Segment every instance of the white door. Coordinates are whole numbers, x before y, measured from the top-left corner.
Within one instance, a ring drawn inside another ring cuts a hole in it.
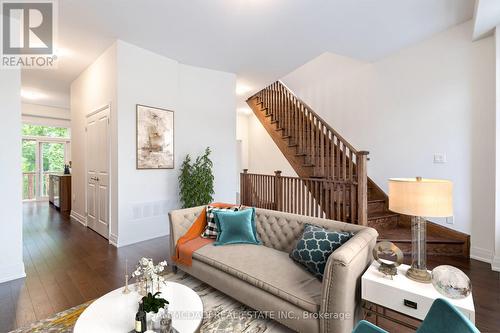
[[[109,105],[107,107],[96,112],[87,117],[87,124],[86,128],[87,136],[87,180],[87,224],[89,227],[108,239],[109,237],[109,129]]]

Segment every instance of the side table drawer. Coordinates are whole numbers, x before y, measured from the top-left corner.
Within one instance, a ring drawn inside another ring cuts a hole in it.
[[[368,301],[421,320],[424,319],[432,304],[433,300],[414,294],[410,292],[378,284],[372,281],[364,280],[362,287],[362,298]],[[406,301],[408,305],[404,305]]]
[[[379,305],[398,312],[420,320],[423,320],[428,312],[435,298],[431,298],[410,291],[396,288],[367,279],[363,279],[362,284],[362,299]],[[475,319],[475,315],[464,308],[456,307],[474,323]]]

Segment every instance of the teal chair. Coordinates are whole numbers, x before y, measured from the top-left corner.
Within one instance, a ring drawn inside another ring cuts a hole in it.
[[[471,323],[467,317],[454,307],[451,303],[444,299],[436,299],[433,303],[429,311],[421,325],[415,333],[479,333],[479,330]],[[388,332],[364,320],[361,320],[352,332],[354,333],[386,333]]]
[[[361,320],[356,326],[353,331],[353,333],[388,333],[388,332],[365,320]]]
[[[469,320],[464,314],[454,307],[451,303],[444,299],[436,299],[433,303],[427,315],[416,333],[460,333],[479,333],[479,331]]]

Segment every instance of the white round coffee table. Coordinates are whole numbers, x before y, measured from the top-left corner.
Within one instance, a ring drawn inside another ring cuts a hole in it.
[[[119,288],[99,298],[89,305],[80,316],[77,321],[74,328],[74,333],[126,333],[132,331],[134,327],[135,315],[138,309],[138,303],[141,297],[137,292],[132,291],[128,294],[122,294],[123,288]],[[189,333],[196,332],[200,327],[203,317],[203,306],[200,297],[190,288],[178,283],[172,282],[167,282],[165,286],[161,289],[161,296],[169,301],[169,311],[172,315],[172,326],[180,333]],[[134,291],[134,287],[132,284],[129,288]]]

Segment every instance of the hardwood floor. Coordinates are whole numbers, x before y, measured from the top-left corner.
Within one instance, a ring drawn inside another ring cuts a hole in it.
[[[123,285],[123,274],[125,266],[125,258],[129,259],[130,266],[143,256],[152,257],[155,261],[168,258],[168,237],[163,237],[117,249],[96,233],[74,222],[70,222],[68,216],[61,215],[46,203],[25,203],[24,208],[24,260],[27,278],[0,284],[0,332],[7,332],[17,327],[24,326],[33,321],[46,318],[52,314],[100,296]],[[428,258],[430,267],[446,263],[462,269],[472,280],[476,312],[476,325],[483,332],[500,332],[500,274],[491,270],[490,265],[474,260],[457,259],[433,256]]]
[[[25,203],[23,211],[24,259],[27,278],[0,284],[0,332],[6,332],[34,321],[46,318],[52,314],[100,296],[124,284],[125,259],[128,258],[130,268],[141,256],[153,257],[154,261],[168,258],[168,237],[163,237],[117,249],[109,244],[106,240],[93,231],[69,220],[69,216],[60,214],[46,203]]]

